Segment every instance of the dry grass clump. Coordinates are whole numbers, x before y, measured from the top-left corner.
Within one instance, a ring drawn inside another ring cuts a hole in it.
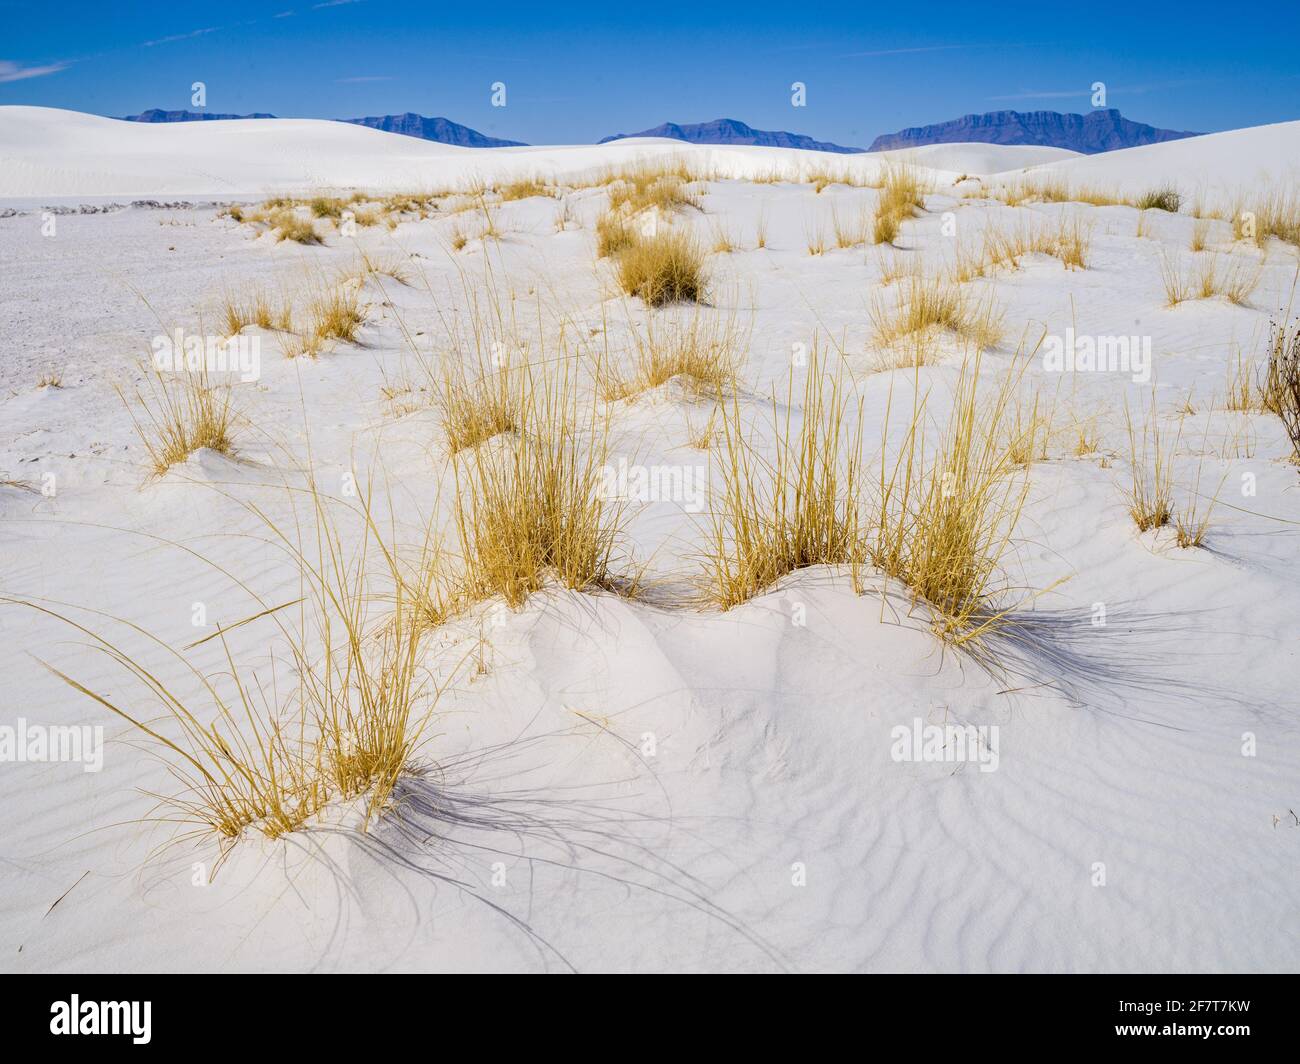
[[[1269,235],[1296,246],[1300,246],[1300,189],[1292,186],[1288,188],[1271,188],[1260,195],[1254,207],[1255,231],[1254,240],[1261,247]]]
[[[521,179],[503,185],[499,190],[500,199],[504,202],[510,202],[535,197],[548,197],[552,194],[550,188],[540,179],[534,177]]]
[[[632,216],[652,208],[666,213],[685,206],[700,207],[699,198],[690,187],[694,177],[684,163],[673,166],[648,162],[620,170],[609,185],[609,208]]]
[[[337,285],[317,294],[308,307],[311,333],[322,340],[338,340],[346,342],[355,342],[361,325],[365,320],[359,305],[359,294],[356,288],[350,285]]]
[[[147,452],[153,474],[161,477],[171,466],[185,462],[189,455],[204,447],[223,454],[233,453],[232,430],[234,418],[229,387],[212,384],[205,366],[192,370],[179,370],[170,379],[151,367],[147,376],[148,388],[144,393],[136,388],[135,397],[144,415],[141,419],[128,401],[127,408],[136,431]]]
[[[736,397],[721,407],[721,492],[715,492],[709,534],[704,550],[707,598],[724,610],[744,602],[788,573],[813,565],[856,565],[862,560],[861,461],[862,401],[851,397],[851,386],[841,370],[826,373],[815,342],[800,388],[792,367],[784,416],[773,397],[772,423],[777,455],[769,463],[747,438]],[[801,408],[798,424],[793,423],[795,406]]]
[[[1203,251],[1207,248],[1210,226],[1210,220],[1205,218],[1199,218],[1194,222],[1190,245],[1190,251],[1195,252]]]
[[[531,374],[525,369],[514,369],[508,362],[493,368],[480,357],[477,374],[472,374],[459,362],[454,363],[456,368],[446,370],[438,397],[438,405],[449,449],[453,455],[465,449],[476,446],[500,434],[519,431],[521,421],[521,411],[526,400],[526,390],[533,385]]]
[[[609,424],[592,403],[580,400],[574,359],[565,355],[558,368],[539,379],[530,375],[522,392],[518,429],[512,437],[500,437],[498,446],[482,446],[461,452],[455,459],[456,486],[455,519],[465,571],[465,591],[476,600],[498,595],[515,608],[552,577],[571,589],[628,588],[614,572],[615,552],[626,510],[623,501],[605,496],[600,472],[607,466]]]
[[[882,250],[877,259],[881,277],[880,282],[882,286],[888,286],[898,281],[921,276],[924,271],[922,259],[916,254],[901,254],[893,249],[886,251]]]
[[[374,275],[388,276],[400,284],[407,285],[411,284],[411,272],[408,266],[408,260],[399,254],[394,253],[386,256],[362,251],[355,276],[363,282]]]
[[[239,334],[244,327],[252,325],[268,331],[288,331],[291,327],[292,309],[288,300],[283,298],[278,307],[274,306],[271,297],[264,289],[256,288],[243,297],[229,290],[224,293],[221,309],[221,314],[226,336],[230,337]]]
[[[981,349],[996,346],[1003,334],[1001,315],[997,312],[992,294],[982,300],[960,287],[937,276],[917,273],[910,275],[896,286],[892,305],[879,295],[873,297],[870,312],[874,341],[878,346],[887,348],[909,338],[930,339],[936,331],[947,331]]]
[[[905,164],[889,163],[883,170],[883,185],[876,208],[872,237],[875,244],[893,244],[897,238],[902,222],[916,215],[924,206],[925,187],[916,168]]]
[[[1169,213],[1178,213],[1181,205],[1181,196],[1177,189],[1172,186],[1168,185],[1149,190],[1138,197],[1134,205],[1140,211],[1155,209],[1163,210]]]
[[[1091,228],[1076,216],[1061,215],[1054,226],[1048,223],[1038,225],[1022,224],[1017,227],[1007,227],[991,224],[984,229],[982,256],[975,256],[959,248],[953,271],[954,280],[963,282],[985,274],[989,268],[1019,268],[1022,257],[1035,253],[1058,258],[1066,269],[1084,269],[1091,244]]]
[[[317,357],[330,341],[357,342],[360,329],[366,319],[360,304],[360,285],[355,278],[344,278],[333,284],[318,280],[309,296],[305,311],[306,323],[298,324],[281,346],[285,356],[291,358],[302,356]]]
[[[1005,425],[1026,361],[1003,377],[991,396],[981,398],[978,392],[980,356],[964,363],[955,384],[952,407],[933,454],[925,444],[928,398],[917,393],[913,401],[907,433],[891,465],[882,436],[881,462],[867,556],[878,569],[905,584],[915,599],[928,603],[933,630],[942,640],[981,653],[981,640],[1008,621],[1008,610],[998,608],[993,601],[1000,591],[1000,562],[1017,525],[1029,487],[1026,474],[1015,475],[1016,464],[1005,443],[1008,436]]]
[[[269,223],[276,233],[278,243],[287,240],[306,245],[319,245],[323,242],[311,219],[303,217],[290,207],[273,212],[268,218]]]
[[[58,389],[62,387],[63,383],[63,376],[61,370],[55,368],[44,371],[38,376],[36,385],[37,389],[52,388]]]
[[[348,202],[339,197],[315,196],[308,201],[307,205],[313,217],[321,219],[328,219],[337,220],[341,218],[343,212],[348,206]]]
[[[738,246],[732,234],[722,222],[716,221],[713,226],[711,251],[716,254],[728,254],[738,250]]]
[[[637,232],[633,225],[618,212],[609,211],[598,217],[596,225],[596,251],[599,258],[616,256],[637,241]]]
[[[653,317],[632,333],[635,347],[630,368],[619,367],[606,353],[597,360],[596,381],[602,398],[609,402],[627,399],[679,377],[696,395],[703,394],[718,398],[733,390],[745,339],[734,316],[722,317],[697,309],[688,322],[657,322]]]
[[[1207,299],[1222,296],[1234,305],[1249,306],[1249,298],[1259,284],[1263,270],[1263,263],[1230,257],[1226,268],[1217,252],[1199,254],[1187,272],[1183,271],[1177,256],[1162,252],[1161,261],[1162,282],[1165,289],[1167,305],[1172,306],[1188,299]]]
[[[1293,458],[1300,462],[1300,326],[1294,319],[1273,324],[1269,343],[1267,367],[1261,392],[1264,407],[1282,421],[1293,449]]]
[[[1015,207],[1027,202],[1061,203],[1074,202],[1097,206],[1133,206],[1134,202],[1112,190],[1096,186],[1084,185],[1072,186],[1063,175],[1049,174],[1026,176],[994,186],[988,194],[1006,205]]]
[[[222,675],[209,675],[158,639],[151,642],[185,669],[184,682],[162,679],[162,673],[73,619],[33,602],[24,605],[68,623],[124,671],[131,682],[120,692],[105,694],[48,665],[53,674],[154,740],[180,785],[179,794],[161,799],[167,819],[215,832],[225,848],[252,829],[273,840],[300,828],[333,800],[364,799],[366,822],[384,811],[400,774],[410,768],[437,698],[420,650],[420,630],[405,602],[393,545],[383,542],[367,506],[360,515],[364,526],[362,547],[348,552],[338,524],[313,484],[309,490],[314,513],[296,526],[295,539],[259,511],[274,544],[284,549],[299,567],[303,597],[296,603],[273,605],[259,598],[257,614],[217,631],[226,657]],[[224,633],[236,626],[265,618],[278,627],[287,654],[291,684],[268,683],[236,663]],[[383,620],[374,616],[378,585],[395,588],[396,608]],[[285,619],[292,605],[298,605],[298,623]]]
[[[649,237],[639,237],[617,254],[617,277],[620,288],[627,294],[640,297],[648,306],[659,306],[678,301],[701,302],[706,297],[707,279],[704,256],[697,242],[689,234],[665,229]]]
[[[837,249],[845,249],[868,243],[869,233],[874,233],[865,206],[860,206],[856,217],[851,220],[847,220],[841,217],[837,208],[832,205],[831,224]]]
[[[1177,432],[1172,443],[1161,429],[1154,388],[1149,413],[1139,428],[1135,426],[1126,401],[1125,406],[1125,421],[1129,446],[1130,478],[1124,492],[1128,505],[1128,512],[1141,532],[1165,526],[1173,516],[1173,489],[1174,457],[1182,432],[1182,420],[1180,416]]]
[[[1228,474],[1225,469],[1216,491],[1207,498],[1201,491],[1204,461],[1208,448],[1210,424],[1207,420],[1194,479],[1188,491],[1186,504],[1177,507],[1173,517],[1176,544],[1183,550],[1202,546],[1209,529],[1219,493]]]

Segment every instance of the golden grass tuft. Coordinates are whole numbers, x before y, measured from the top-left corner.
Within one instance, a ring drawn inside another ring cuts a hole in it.
[[[1001,559],[1010,543],[1028,492],[1028,479],[1008,452],[1006,422],[1028,359],[1003,377],[991,396],[982,399],[978,392],[980,355],[964,362],[954,387],[953,401],[940,439],[932,455],[925,444],[928,396],[914,395],[907,432],[891,464],[886,443],[889,415],[887,410],[868,556],[878,569],[906,585],[915,601],[924,600],[929,606],[933,631],[944,641],[983,656],[982,640],[1009,621],[1009,609],[999,608],[994,601],[1003,591],[999,576]]]
[[[269,216],[268,221],[277,234],[277,243],[287,240],[306,245],[319,245],[323,242],[311,219],[303,217],[290,207],[276,211]]]
[[[633,331],[634,349],[630,367],[620,367],[606,354],[600,355],[596,367],[596,383],[602,398],[608,402],[627,399],[679,377],[694,394],[719,398],[734,390],[744,340],[735,317],[720,317],[697,308],[688,322],[659,322],[648,318],[644,327]]]
[[[737,397],[721,407],[720,462],[721,488],[714,498],[704,560],[707,599],[724,610],[744,602],[789,573],[813,565],[856,565],[862,560],[861,463],[862,400],[851,398],[851,385],[842,370],[826,373],[815,342],[800,385],[792,367],[784,416],[773,399],[771,418],[777,453],[771,462],[760,456],[746,434]],[[793,422],[795,406],[801,408],[798,423]]]
[[[637,238],[617,254],[617,277],[620,288],[627,294],[641,298],[648,306],[660,306],[677,301],[700,302],[706,297],[707,275],[703,254],[698,244],[690,235],[662,228],[655,236]]]
[[[604,494],[601,473],[607,467],[609,422],[590,401],[580,401],[575,361],[567,355],[539,381],[529,373],[521,393],[518,431],[491,444],[463,451],[455,459],[456,490],[455,522],[465,569],[465,591],[476,600],[500,595],[510,607],[518,607],[551,577],[570,589],[629,589],[614,571],[615,552],[624,520],[625,504]]]
[[[916,273],[908,276],[894,288],[895,294],[892,304],[877,294],[869,307],[874,341],[879,347],[890,347],[907,338],[925,338],[937,330],[945,330],[981,349],[996,346],[1003,336],[1002,320],[991,293],[983,300],[971,295],[964,289],[935,275]]]
[[[232,430],[234,417],[229,388],[211,383],[206,369],[182,370],[169,377],[152,367],[146,376],[147,390],[136,389],[135,397],[144,414],[142,418],[121,393],[138,436],[146,449],[153,475],[160,476],[173,466],[185,462],[192,453],[204,447],[223,454],[233,453]]]
[[[503,202],[509,202],[536,197],[548,197],[552,194],[548,186],[538,178],[524,178],[503,185],[498,191]]]
[[[1144,532],[1167,525],[1173,516],[1173,490],[1174,456],[1182,430],[1182,417],[1179,418],[1178,430],[1173,441],[1162,430],[1153,387],[1149,413],[1140,426],[1136,428],[1126,401],[1124,409],[1128,444],[1130,477],[1123,490],[1128,503],[1128,511],[1139,531]]]
[[[873,242],[877,244],[895,244],[903,221],[912,217],[923,208],[926,189],[916,168],[906,164],[888,163],[883,170],[883,185],[876,208],[872,234]]]
[[[420,647],[420,628],[404,596],[395,547],[382,541],[367,501],[359,515],[364,528],[362,546],[349,553],[338,523],[313,483],[308,491],[314,510],[292,537],[254,507],[269,529],[271,542],[285,550],[298,566],[303,596],[298,602],[275,605],[257,598],[258,613],[217,631],[225,660],[222,675],[209,675],[158,639],[149,637],[161,655],[181,664],[183,680],[163,680],[164,670],[153,668],[70,617],[34,602],[24,605],[69,624],[123,670],[131,683],[107,695],[47,664],[53,674],[153,740],[181,787],[177,796],[162,798],[162,818],[212,832],[221,840],[224,860],[229,846],[250,830],[274,840],[301,828],[331,801],[363,798],[366,824],[385,810],[400,774],[410,770],[437,698]],[[235,661],[225,633],[241,624],[264,620],[278,627],[294,681],[287,686],[265,681]],[[374,617],[378,589],[386,585],[395,596],[395,610],[383,620]],[[286,619],[296,605],[298,623]]]

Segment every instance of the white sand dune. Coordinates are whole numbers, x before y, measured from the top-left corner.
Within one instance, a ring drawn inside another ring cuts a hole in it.
[[[217,844],[150,821],[151,793],[174,794],[176,781],[123,724],[43,670],[38,658],[121,700],[134,689],[80,634],[24,607],[0,605],[1,722],[105,726],[103,771],[31,762],[0,766],[0,969],[16,972],[96,970],[523,970],[1294,971],[1300,964],[1300,648],[1300,489],[1278,418],[1224,409],[1223,392],[1235,353],[1255,361],[1297,274],[1294,246],[1234,244],[1228,221],[1208,221],[1212,253],[1261,273],[1246,306],[1215,297],[1165,306],[1161,255],[1191,259],[1192,217],[1152,211],[1141,239],[1131,208],[973,202],[938,180],[923,215],[905,222],[898,252],[938,269],[955,254],[945,213],[969,246],[988,224],[1080,218],[1092,235],[1086,270],[1038,255],[970,284],[1004,312],[1007,338],[984,358],[989,378],[1008,367],[1023,332],[1150,336],[1156,399],[1169,427],[1187,404],[1175,466],[1179,506],[1197,489],[1220,496],[1205,549],[1178,550],[1168,530],[1139,535],[1125,511],[1124,408],[1144,410],[1153,388],[1122,373],[1050,373],[1035,359],[1024,388],[1057,410],[1047,456],[1030,464],[1027,508],[1003,567],[1011,589],[1055,589],[1026,605],[1029,643],[1003,649],[1016,675],[997,679],[937,640],[900,588],[871,573],[859,595],[842,572],[807,569],[730,612],[550,589],[505,614],[486,603],[428,636],[428,667],[440,679],[479,655],[483,673],[447,688],[424,752],[456,813],[412,844],[385,828],[360,836],[355,808],[333,806],[313,829],[275,843],[249,833],[209,884]],[[591,331],[608,321],[615,350],[646,320],[683,317],[619,299],[592,239],[604,189],[564,191],[574,223],[557,231],[560,202],[539,196],[494,207],[500,241],[479,239],[472,213],[409,220],[299,247],[204,208],[59,215],[51,236],[31,209],[0,220],[0,482],[0,581],[0,595],[68,604],[192,697],[196,685],[178,661],[115,616],[178,648],[256,612],[248,588],[279,604],[302,594],[296,569],[270,544],[249,503],[286,522],[301,463],[340,498],[346,472],[375,469],[376,504],[413,543],[419,514],[444,517],[453,481],[438,415],[419,387],[386,400],[420,350],[441,361],[458,356],[446,329],[495,288],[535,344],[560,312]],[[745,177],[808,166],[876,167],[880,161],[771,150],[642,144],[478,151],[445,147],[340,124],[289,120],[146,126],[36,108],[0,108],[0,198],[237,196],[304,187],[438,188],[478,175],[573,174],[662,152]],[[751,318],[738,402],[766,458],[772,389],[784,398],[794,347],[819,335],[854,377],[873,454],[888,406],[909,406],[912,372],[879,372],[866,306],[882,289],[880,249],[859,246],[808,255],[808,232],[873,209],[876,189],[717,180],[676,221],[706,242],[725,225],[739,250],[711,255],[710,316]],[[261,331],[261,379],[237,385],[236,459],[205,452],[152,480],[130,416],[149,343],[165,326],[212,330],[224,291],[303,294],[357,262],[359,250],[404,261],[410,281],[366,280],[362,342],[288,360],[274,331]],[[1300,145],[1298,122],[1086,158],[1057,159],[1042,150],[954,144],[915,153],[937,175],[1008,173],[1042,164],[1097,183],[1239,186],[1291,180]],[[613,463],[708,465],[718,457],[686,446],[712,406],[673,383],[611,407]],[[637,507],[623,544],[657,587],[690,589],[705,518],[666,500]],[[891,730],[917,721],[997,727],[998,765],[893,760]],[[270,691],[293,681],[273,626],[258,621],[228,632],[229,655]],[[958,344],[918,376],[941,406],[957,375]],[[213,676],[229,669],[220,640],[188,654]],[[1096,421],[1100,452],[1075,454],[1075,418]],[[54,368],[62,388],[35,387]]]
[[[938,145],[901,153],[867,156],[842,156],[791,149],[717,148],[655,138],[632,139],[596,146],[467,149],[386,133],[346,123],[300,119],[239,120],[165,124],[131,123],[54,108],[0,106],[0,198],[143,196],[243,196],[315,188],[359,188],[388,191],[430,187],[456,187],[476,177],[492,182],[537,175],[551,179],[574,178],[639,159],[671,155],[737,178],[761,176],[774,171],[796,177],[815,168],[875,174],[885,157],[904,155],[932,168],[960,173],[980,174],[1047,163],[1076,154],[1059,149],[978,145]]]

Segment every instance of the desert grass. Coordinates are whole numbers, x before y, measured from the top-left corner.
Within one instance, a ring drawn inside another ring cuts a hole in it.
[[[708,281],[703,252],[695,239],[689,234],[662,227],[654,236],[637,238],[616,256],[616,273],[619,286],[626,295],[640,297],[648,306],[660,306],[675,302],[702,302],[706,297]]]
[[[276,233],[278,243],[287,240],[306,245],[318,245],[324,242],[311,219],[303,217],[290,207],[276,211],[268,217],[268,222]]]
[[[761,209],[755,223],[755,245],[757,249],[767,249],[768,235],[766,216]]]
[[[805,224],[805,236],[807,251],[810,256],[817,256],[825,254],[828,246],[824,228],[820,222],[816,223],[810,221]]]
[[[1123,488],[1129,514],[1140,533],[1166,526],[1174,515],[1174,457],[1182,431],[1182,417],[1179,418],[1177,431],[1173,439],[1163,430],[1153,387],[1149,410],[1139,426],[1135,426],[1133,417],[1126,401],[1124,408],[1125,424],[1128,443],[1129,479]]]
[[[296,602],[272,604],[253,594],[259,611],[200,642],[219,638],[224,658],[221,676],[204,673],[180,652],[150,635],[148,644],[169,667],[162,670],[72,618],[38,602],[24,605],[67,623],[124,672],[128,682],[110,692],[96,689],[47,664],[57,678],[122,719],[154,743],[180,787],[176,795],[160,796],[159,818],[217,835],[226,858],[230,845],[252,830],[274,840],[303,827],[331,801],[362,799],[366,825],[385,810],[399,776],[411,767],[439,693],[428,677],[418,628],[404,602],[392,544],[381,542],[380,526],[365,503],[358,516],[364,528],[361,547],[349,551],[338,520],[313,483],[308,490],[312,515],[295,514],[292,533],[250,505],[267,524],[269,542],[285,551],[297,564],[303,596]],[[254,621],[276,625],[287,653],[291,684],[268,683],[236,659],[226,638],[229,630]],[[395,588],[396,608],[385,619],[374,616],[379,586]],[[182,680],[163,679],[174,671],[180,664]]]
[[[604,490],[602,472],[608,468],[609,421],[590,400],[580,396],[576,358],[564,356],[554,368],[533,375],[523,389],[519,428],[513,435],[460,453],[454,460],[456,481],[455,524],[463,560],[466,594],[477,600],[498,596],[515,609],[551,579],[574,590],[608,589],[629,590],[626,578],[615,572],[616,552],[626,513],[625,503]]]
[[[1002,318],[991,292],[983,299],[938,275],[920,273],[911,275],[892,288],[895,294],[892,302],[879,294],[874,295],[869,308],[874,343],[881,348],[892,348],[901,341],[933,337],[936,332],[947,331],[980,349],[996,346],[1003,336]]]
[[[1075,202],[1095,206],[1134,206],[1135,201],[1114,191],[1100,186],[1083,184],[1072,185],[1063,175],[1049,174],[1026,176],[994,186],[987,192],[976,193],[982,197],[987,195],[1009,206],[1016,207],[1028,202],[1057,203]]]
[[[1186,502],[1176,507],[1173,517],[1175,540],[1180,549],[1188,549],[1202,546],[1210,528],[1215,506],[1228,474],[1225,470],[1215,491],[1207,496],[1202,490],[1205,455],[1208,449],[1210,422],[1207,417],[1205,430],[1193,480],[1186,494]]]
[[[1024,467],[1047,459],[1054,426],[1054,405],[1045,402],[1036,391],[1029,402],[1018,396],[1009,404],[1010,414],[1003,419],[1006,435],[1003,445],[1009,461],[1014,465]]]
[[[658,164],[648,161],[618,171],[609,185],[609,209],[632,215],[651,209],[667,213],[683,207],[700,207],[699,199],[690,186],[696,178],[684,164]]]
[[[747,433],[737,397],[721,407],[720,459],[717,465],[722,485],[714,494],[703,557],[706,599],[723,610],[741,604],[789,573],[813,565],[856,565],[862,560],[861,398],[854,399],[850,380],[840,368],[828,373],[815,342],[807,367],[791,372],[783,415],[773,395],[771,420],[777,453],[770,462],[762,457]],[[797,424],[793,419],[796,407],[801,411]]]
[[[611,210],[604,213],[598,217],[595,228],[597,257],[602,258],[616,256],[636,242],[639,234],[632,224],[619,212]]]
[[[883,187],[876,207],[873,225],[872,239],[875,244],[894,244],[899,234],[902,222],[914,216],[924,208],[924,197],[927,190],[916,168],[908,164],[886,164],[883,173]]]
[[[134,391],[135,403],[129,402],[124,392],[119,389],[137,434],[147,453],[152,475],[161,476],[173,466],[184,462],[197,450],[207,448],[222,454],[233,453],[232,431],[235,418],[229,387],[212,383],[206,368],[180,370],[171,376],[151,367],[145,378],[148,387]]]
[[[880,274],[880,282],[882,286],[888,286],[902,280],[920,277],[924,272],[923,262],[919,255],[900,253],[891,248],[887,251],[883,249],[877,256],[877,263]]]
[[[1004,226],[990,223],[984,230],[982,255],[978,256],[959,247],[953,269],[953,279],[963,282],[985,275],[992,268],[1019,268],[1021,259],[1030,254],[1040,254],[1057,258],[1066,269],[1085,269],[1091,245],[1091,227],[1076,215],[1061,215],[1053,225],[1049,223]]]
[[[880,467],[869,534],[868,557],[876,568],[906,585],[914,601],[928,604],[933,632],[944,642],[965,648],[986,661],[985,638],[1009,622],[1010,608],[997,603],[1007,590],[1001,577],[1001,561],[1012,540],[1028,491],[1028,480],[1006,448],[1006,423],[1028,359],[1017,359],[1016,367],[1003,376],[991,395],[981,397],[978,390],[980,354],[964,362],[954,386],[952,404],[933,454],[926,444],[929,398],[921,393],[916,379],[907,431],[891,463],[886,439],[893,406],[893,387],[882,436]]]
[[[254,288],[242,296],[228,289],[223,295],[220,315],[227,338],[237,335],[247,326],[254,326],[269,331],[289,331],[292,326],[292,308],[288,299],[282,296],[277,306],[265,288]]]
[[[716,254],[728,254],[739,250],[736,240],[724,223],[720,221],[715,221],[712,227],[711,240],[711,251]]]
[[[502,359],[502,365],[494,366],[480,357],[476,372],[470,372],[462,362],[454,362],[445,372],[438,395],[438,408],[451,455],[476,446],[500,434],[518,432],[522,422],[522,410],[527,398],[527,389],[533,385],[532,375],[526,369],[513,367],[508,357]]]
[[[1232,207],[1233,240],[1249,240],[1262,249],[1270,236],[1300,247],[1300,190],[1294,185],[1283,186],[1268,186],[1248,194],[1238,195]]]
[[[385,255],[363,251],[360,257],[355,275],[362,283],[375,275],[388,276],[400,284],[409,286],[413,280],[408,258],[396,253]]]
[[[633,348],[629,366],[623,366],[606,351],[597,355],[595,376],[598,390],[604,401],[613,402],[628,399],[677,379],[681,380],[695,397],[703,395],[719,399],[735,390],[736,378],[748,334],[741,328],[735,315],[725,316],[697,309],[687,321],[659,321],[650,317],[642,327],[632,329]]]
[[[1195,253],[1203,251],[1207,248],[1210,228],[1210,219],[1199,218],[1194,222],[1190,244],[1190,250]]]
[[[36,387],[39,389],[52,388],[57,389],[63,387],[63,378],[62,371],[56,368],[43,371],[38,377]]]
[[[831,217],[831,225],[837,249],[845,249],[869,242],[869,235],[872,231],[871,224],[865,206],[861,206],[856,216],[851,219],[847,219],[841,216],[837,207],[832,206]]]
[[[551,195],[551,191],[547,185],[536,177],[516,180],[502,186],[499,190],[500,199],[504,202],[509,202],[536,197],[547,197]]]
[[[1138,197],[1134,205],[1141,211],[1156,209],[1171,213],[1178,213],[1182,200],[1178,190],[1172,186],[1167,185],[1149,190]]]
[[[1268,345],[1268,358],[1261,391],[1265,408],[1282,421],[1292,447],[1294,460],[1300,461],[1300,324],[1284,315],[1281,321],[1273,323]]]
[[[1234,305],[1247,306],[1262,277],[1263,263],[1234,256],[1228,257],[1227,265],[1216,252],[1200,253],[1185,272],[1176,254],[1161,253],[1161,276],[1166,296],[1166,305],[1172,306],[1189,299],[1209,299],[1221,296]]]
[[[360,285],[356,275],[344,276],[332,282],[321,276],[314,279],[307,295],[303,315],[305,320],[295,321],[293,329],[288,332],[281,345],[285,357],[318,357],[332,341],[355,343],[359,341],[359,331],[365,320],[360,300]]]

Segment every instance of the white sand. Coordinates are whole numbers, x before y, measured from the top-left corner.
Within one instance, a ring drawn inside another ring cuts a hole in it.
[[[811,569],[727,614],[551,590],[494,627],[489,603],[429,638],[429,667],[445,670],[487,638],[488,674],[447,690],[426,752],[459,791],[512,823],[494,830],[451,827],[422,850],[439,879],[401,867],[344,831],[356,814],[344,808],[290,842],[244,838],[212,885],[192,886],[195,863],[211,866],[216,844],[204,837],[155,850],[172,828],[149,824],[150,792],[174,793],[166,768],[111,716],[46,673],[37,657],[118,698],[130,691],[121,673],[63,625],[18,608],[0,608],[1,723],[103,724],[110,738],[101,773],[70,764],[0,764],[0,954],[4,970],[698,970],[1295,970],[1300,953],[1300,730],[1297,717],[1300,491],[1279,420],[1222,409],[1228,361],[1236,345],[1254,359],[1296,276],[1296,249],[1273,241],[1249,307],[1203,299],[1165,308],[1158,266],[1162,248],[1190,260],[1191,217],[1151,212],[1151,239],[1136,239],[1134,210],[1063,205],[992,207],[956,198],[952,179],[1046,163],[1091,181],[1231,188],[1290,178],[1300,155],[1300,122],[1085,158],[975,144],[921,152],[939,189],[900,241],[936,266],[953,252],[943,213],[971,240],[990,219],[1077,213],[1094,226],[1089,269],[1071,272],[1040,256],[974,284],[1005,306],[1008,339],[984,360],[988,375],[1008,365],[1022,329],[1152,336],[1161,409],[1172,413],[1192,393],[1176,470],[1182,500],[1204,449],[1203,490],[1223,486],[1206,549],[1179,551],[1168,532],[1139,535],[1124,512],[1122,402],[1139,409],[1150,392],[1124,374],[1030,375],[1063,411],[1098,412],[1106,456],[1073,457],[1064,435],[1032,469],[1029,503],[1005,567],[1009,585],[1033,589],[1071,578],[1037,603],[1045,642],[1074,656],[1069,670],[1037,656],[1018,683],[1002,683],[939,644],[902,596],[855,595],[842,574]],[[407,359],[398,318],[427,346],[466,304],[458,270],[479,286],[487,260],[526,320],[539,295],[585,321],[627,325],[592,245],[601,189],[568,193],[582,228],[555,233],[556,200],[532,198],[498,208],[503,241],[446,250],[459,215],[358,232],[361,248],[414,255],[429,284],[367,286],[363,345],[341,345],[315,361],[284,359],[266,335],[259,382],[237,385],[239,462],[202,452],[160,480],[146,481],[143,452],[116,387],[131,391],[159,322],[193,328],[214,319],[224,285],[302,289],[314,271],[353,264],[357,247],[332,234],[322,249],[274,242],[205,208],[58,216],[56,236],[42,237],[40,204],[57,198],[246,196],[311,186],[444,187],[477,176],[568,175],[665,152],[744,177],[797,167],[876,168],[880,159],[662,144],[478,150],[450,148],[336,123],[266,120],[149,127],[36,108],[0,108],[0,205],[25,212],[0,220],[0,470],[37,488],[54,473],[56,496],[0,486],[0,592],[105,611],[180,647],[194,640],[193,603],[227,624],[254,611],[250,597],[184,545],[279,603],[297,595],[295,569],[262,542],[248,500],[284,516],[288,454],[311,462],[324,487],[382,453],[381,499],[404,519],[431,512],[450,484],[439,418],[428,408],[396,418],[379,391]],[[712,257],[715,314],[754,312],[742,406],[761,425],[773,386],[784,391],[793,343],[835,335],[864,397],[868,446],[877,443],[890,384],[906,395],[908,373],[874,373],[866,305],[881,273],[875,248],[806,253],[807,230],[874,205],[875,190],[723,180],[678,220],[706,238],[723,222],[744,250]],[[648,465],[705,461],[682,444],[709,412],[671,385],[615,409],[615,456]],[[890,728],[919,719],[998,726],[999,767],[892,761]],[[648,503],[631,522],[627,548],[670,588],[697,571],[698,520],[676,503]],[[254,623],[229,634],[230,654],[268,683],[272,628]],[[81,614],[177,684],[191,683],[158,646],[107,618]],[[1263,257],[1213,221],[1210,240],[1225,262]],[[956,349],[921,377],[940,397],[956,378]],[[226,667],[213,641],[191,655],[205,671]],[[65,386],[37,390],[37,376],[57,365]],[[753,247],[759,213],[767,220],[768,249]],[[1105,629],[1088,623],[1096,602],[1109,610]]]

